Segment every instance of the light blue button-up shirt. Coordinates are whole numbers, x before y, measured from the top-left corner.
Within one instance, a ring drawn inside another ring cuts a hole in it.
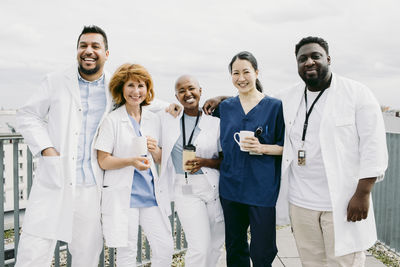
[[[91,164],[91,148],[94,136],[99,123],[106,109],[106,101],[105,84],[104,73],[97,81],[86,81],[78,73],[78,77],[82,109],[82,116],[83,114],[81,129],[79,137],[78,148],[76,174],[76,184],[81,185],[95,185],[96,181],[94,175]]]

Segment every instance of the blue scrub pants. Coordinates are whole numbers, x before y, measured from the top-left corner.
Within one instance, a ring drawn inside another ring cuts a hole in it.
[[[276,240],[276,218],[275,207],[265,207],[253,206],[228,200],[220,197],[221,204],[223,209],[225,222],[225,237],[227,256],[227,267],[250,267],[250,256],[253,263],[253,267],[265,267],[271,265],[277,253]],[[247,230],[250,225],[251,238],[250,251],[247,239]]]

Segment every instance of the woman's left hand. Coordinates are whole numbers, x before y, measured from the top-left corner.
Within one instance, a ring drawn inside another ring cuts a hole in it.
[[[157,152],[159,148],[157,144],[157,140],[149,136],[146,136],[147,142],[147,147],[149,152],[153,153]]]
[[[241,144],[242,148],[249,151],[250,152],[258,154],[263,154],[263,144],[260,143],[257,137],[245,137],[244,140],[241,140]]]
[[[147,142],[147,146],[148,150],[151,154],[155,163],[159,164],[161,161],[161,157],[162,151],[158,144],[157,140],[149,136],[146,136]]]
[[[204,160],[206,159],[196,157],[192,160],[188,160],[185,165],[187,166],[187,169],[190,169],[190,173],[192,174],[200,170],[204,165]]]

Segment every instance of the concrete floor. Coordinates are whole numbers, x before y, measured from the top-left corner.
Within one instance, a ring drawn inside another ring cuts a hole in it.
[[[275,259],[272,265],[274,267],[301,267],[301,262],[297,250],[294,238],[292,233],[290,227],[285,227],[277,231],[277,239],[278,255]],[[365,267],[381,267],[385,266],[384,264],[372,256],[371,254],[367,253],[367,257]],[[226,267],[225,250],[222,255],[218,264],[218,267]]]

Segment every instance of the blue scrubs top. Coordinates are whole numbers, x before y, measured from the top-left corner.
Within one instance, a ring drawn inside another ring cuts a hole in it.
[[[139,208],[157,206],[157,203],[154,190],[154,180],[153,175],[150,168],[142,171],[135,169],[133,177],[133,181],[132,185],[130,203],[130,208]],[[135,132],[137,136],[142,136],[140,130],[140,126],[133,117],[129,116],[130,119]]]
[[[224,156],[220,168],[220,196],[229,200],[250,205],[266,207],[274,207],[278,196],[281,173],[281,156],[261,155],[251,155],[247,152],[241,151],[239,145],[235,142],[233,137],[235,132],[242,130],[247,130],[255,132],[257,128],[261,127],[262,132],[259,138],[260,143],[265,144],[275,144],[283,146],[284,140],[284,122],[282,104],[281,100],[266,96],[251,110],[246,115],[240,103],[239,96],[225,100],[221,103],[218,111],[220,118],[220,140]]]

